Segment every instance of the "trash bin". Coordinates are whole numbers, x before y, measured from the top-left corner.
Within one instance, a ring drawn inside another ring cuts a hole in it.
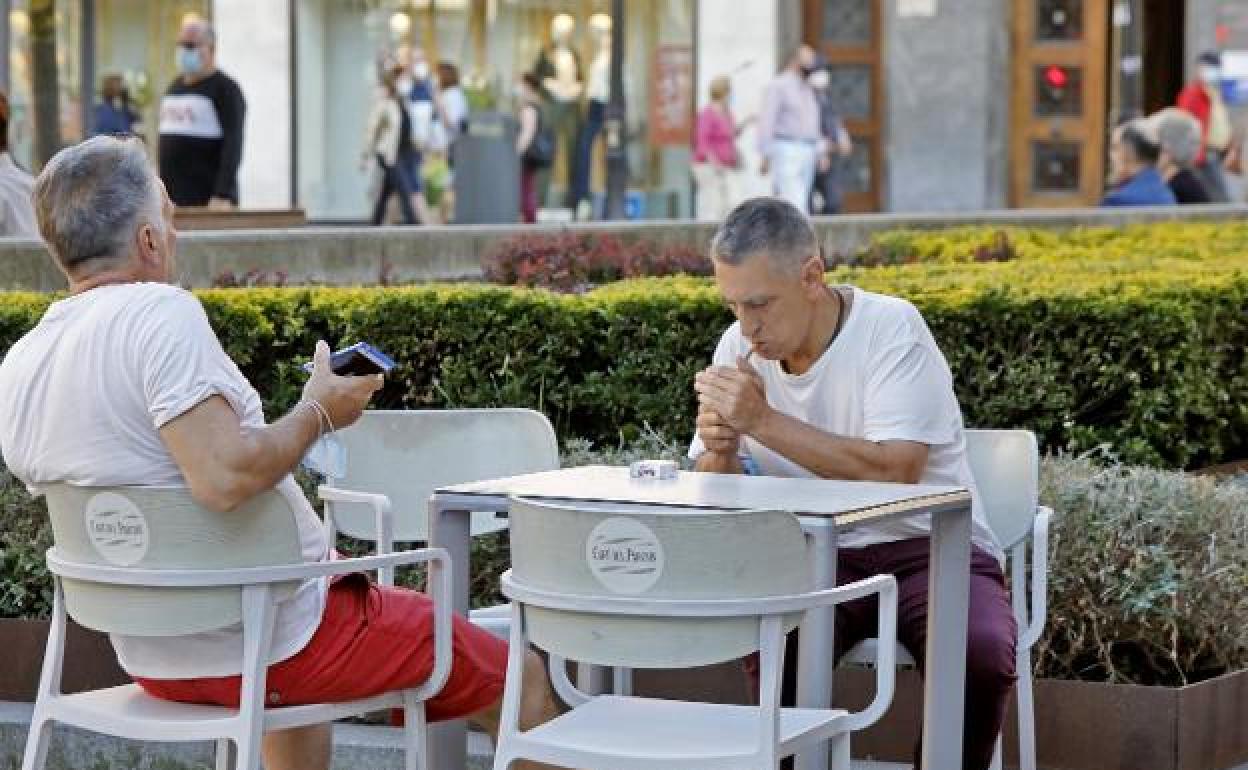
[[[518,128],[516,119],[508,113],[483,111],[470,113],[466,127],[453,146],[455,206],[455,224],[512,224],[518,222],[520,205],[519,186],[519,162],[515,150],[515,140]]]

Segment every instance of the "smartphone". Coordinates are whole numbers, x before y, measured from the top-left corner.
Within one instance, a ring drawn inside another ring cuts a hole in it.
[[[374,374],[387,374],[396,364],[388,355],[366,342],[359,342],[355,344],[331,354],[330,365],[335,374],[342,376],[356,376]],[[303,365],[304,371],[311,373],[313,366],[311,361]]]

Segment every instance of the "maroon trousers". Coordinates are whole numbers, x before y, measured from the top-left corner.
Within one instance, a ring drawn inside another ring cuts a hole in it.
[[[993,556],[974,546],[971,555],[963,767],[967,770],[986,770],[990,765],[996,740],[1006,713],[1008,697],[1016,679],[1015,660],[1017,629],[1000,565]],[[837,584],[842,585],[880,574],[894,574],[898,584],[898,640],[916,658],[921,670],[925,668],[929,550],[929,539],[921,538],[854,549],[843,549],[838,552]],[[838,606],[835,615],[835,653],[838,658],[860,641],[877,633],[877,601],[871,597]],[[786,654],[784,697],[787,705],[792,705],[796,691],[797,631],[789,636]],[[757,693],[757,654],[746,660],[746,669]]]

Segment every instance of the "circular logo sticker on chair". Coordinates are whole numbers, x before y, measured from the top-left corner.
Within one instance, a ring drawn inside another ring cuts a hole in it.
[[[591,572],[604,587],[616,594],[640,594],[651,588],[661,577],[664,567],[664,551],[658,539],[647,526],[631,518],[614,517],[601,522],[591,531],[586,543],[586,560]]]
[[[116,566],[130,566],[138,562],[145,556],[150,543],[149,530],[145,517],[134,503],[122,495],[111,492],[100,492],[88,501],[85,512],[85,522],[88,540],[104,560]]]

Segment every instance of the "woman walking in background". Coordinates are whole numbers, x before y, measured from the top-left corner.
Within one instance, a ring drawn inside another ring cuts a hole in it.
[[[738,202],[740,159],[735,140],[752,119],[736,123],[731,110],[731,81],[725,74],[713,79],[710,85],[710,102],[697,116],[695,131],[694,160],[692,171],[697,188],[698,219],[723,220]]]
[[[411,147],[411,123],[397,85],[401,70],[393,67],[384,73],[376,102],[370,115],[365,135],[365,145],[361,159],[361,170],[367,170],[370,163],[376,162],[381,172],[381,184],[373,211],[372,224],[377,225],[383,224],[390,196],[397,193],[404,224],[417,224],[412,204],[412,187],[409,177],[409,166],[401,161]]]
[[[526,223],[536,223],[538,200],[536,179],[539,171],[549,166],[553,158],[553,138],[543,129],[541,113],[542,87],[540,80],[533,73],[525,73],[517,86],[519,130],[515,147],[521,163],[521,177],[520,192],[522,221]]]

